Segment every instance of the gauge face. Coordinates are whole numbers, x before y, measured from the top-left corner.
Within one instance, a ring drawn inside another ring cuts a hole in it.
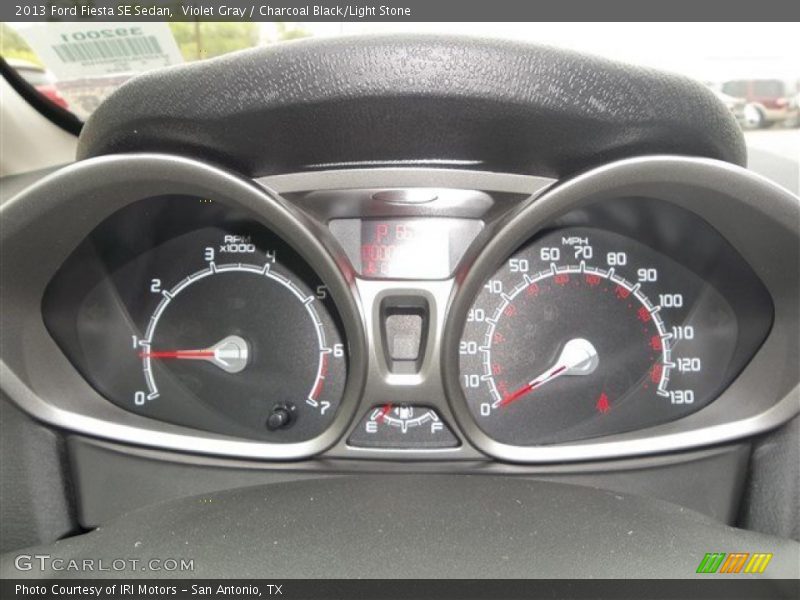
[[[141,360],[146,389],[134,392],[134,403],[139,406],[180,395],[187,391],[206,405],[224,413],[234,402],[237,414],[248,413],[255,423],[263,421],[268,430],[278,431],[325,418],[338,400],[329,393],[336,386],[325,386],[328,380],[344,376],[334,360],[334,353],[316,306],[316,297],[303,290],[300,284],[272,269],[274,263],[267,261],[262,265],[238,263],[218,264],[209,261],[209,266],[188,276],[169,290],[165,290],[136,349]]]
[[[441,429],[441,425],[437,426],[439,419],[435,412],[431,409],[402,404],[397,406],[388,404],[381,407],[373,409],[368,419],[377,425],[382,424],[389,427],[398,428],[403,434],[407,433],[410,429],[430,424],[431,431],[434,432]]]
[[[58,305],[76,303],[75,325],[50,321],[49,326],[89,381],[109,400],[128,410],[159,419],[206,430],[281,443],[303,441],[319,435],[331,424],[344,392],[347,375],[346,355],[338,316],[326,287],[295,251],[265,227],[223,207],[203,204],[192,198],[153,199],[128,207],[101,225],[63,268],[64,276],[55,278],[46,300]],[[83,269],[79,275],[69,276],[73,259]],[[103,252],[110,239],[114,242],[117,254]]]
[[[459,348],[461,386],[470,410],[480,427],[495,440],[514,445],[535,445],[583,439],[627,431],[678,418],[711,402],[724,379],[736,341],[737,323],[733,310],[717,291],[685,268],[640,243],[612,232],[585,228],[572,228],[547,234],[520,250],[486,283],[469,312]]]
[[[348,445],[361,447],[407,449],[425,449],[455,447],[459,445],[458,441],[433,408],[403,403],[399,404],[389,403],[374,407],[365,415],[348,440]]]

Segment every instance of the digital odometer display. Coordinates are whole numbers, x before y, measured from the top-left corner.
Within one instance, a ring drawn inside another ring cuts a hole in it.
[[[457,262],[482,227],[482,222],[476,220],[448,218],[413,218],[401,219],[391,218],[387,219],[339,219],[331,222],[331,230],[343,245],[355,268],[364,277],[374,279],[443,279],[450,276]]]
[[[360,253],[362,274],[367,277],[398,278],[417,276],[424,278],[446,276],[449,271],[449,237],[442,234],[441,225],[431,220],[363,220],[361,227],[361,238]]]

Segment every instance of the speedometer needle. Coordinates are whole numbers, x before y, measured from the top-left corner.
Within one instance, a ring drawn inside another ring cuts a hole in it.
[[[575,338],[566,343],[555,365],[542,373],[517,390],[501,399],[495,406],[507,406],[535,389],[563,375],[589,375],[598,367],[599,359],[595,348],[588,340],[581,338]]]
[[[243,370],[247,364],[249,356],[249,348],[247,342],[239,336],[233,335],[221,340],[209,348],[196,350],[177,350],[140,352],[139,357],[145,358],[204,360],[210,362],[224,371],[231,373],[237,373]]]

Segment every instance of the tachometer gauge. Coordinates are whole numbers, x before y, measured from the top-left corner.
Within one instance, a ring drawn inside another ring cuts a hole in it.
[[[625,431],[677,418],[709,403],[723,378],[735,345],[737,328],[734,312],[722,296],[687,269],[634,240],[609,232],[582,227],[549,233],[516,253],[485,285],[469,312],[460,345],[460,383],[469,407],[479,426],[495,440],[516,445],[534,445],[581,439]]]
[[[126,207],[101,224],[73,255],[48,290],[46,306],[74,306],[74,322],[61,322],[49,316],[66,314],[48,307],[45,311],[48,325],[90,382],[112,403],[141,415],[203,430],[278,443],[302,442],[320,435],[332,424],[344,394],[348,368],[342,324],[330,293],[310,265],[278,235],[245,215],[205,199],[180,196],[147,199]]]
[[[337,400],[328,391],[336,385],[325,385],[334,377],[341,377],[340,369],[331,369],[332,359],[342,354],[340,343],[328,338],[317,308],[316,296],[304,290],[301,284],[273,269],[269,260],[263,264],[209,262],[207,267],[189,275],[168,290],[160,290],[160,279],[151,283],[152,292],[161,292],[162,299],[150,318],[143,339],[134,338],[134,348],[142,362],[145,389],[134,392],[134,403],[139,406],[171,399],[188,391],[208,405],[224,410],[251,413],[254,421],[273,431],[305,426],[304,420],[324,418]]]

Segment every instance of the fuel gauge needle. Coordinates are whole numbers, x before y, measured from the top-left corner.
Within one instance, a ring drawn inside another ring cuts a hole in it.
[[[221,340],[207,349],[183,350],[153,351],[142,352],[138,355],[142,358],[199,360],[204,360],[213,364],[226,372],[233,373],[241,372],[246,366],[249,358],[249,348],[247,342],[239,336],[233,335]]]
[[[392,403],[386,403],[380,410],[375,420],[379,423],[383,423],[387,414],[391,411],[392,407]]]
[[[575,338],[566,343],[554,366],[548,369],[517,390],[496,402],[493,406],[498,407],[507,406],[522,397],[545,384],[563,375],[589,375],[598,367],[599,359],[595,348],[588,340],[581,338]]]

